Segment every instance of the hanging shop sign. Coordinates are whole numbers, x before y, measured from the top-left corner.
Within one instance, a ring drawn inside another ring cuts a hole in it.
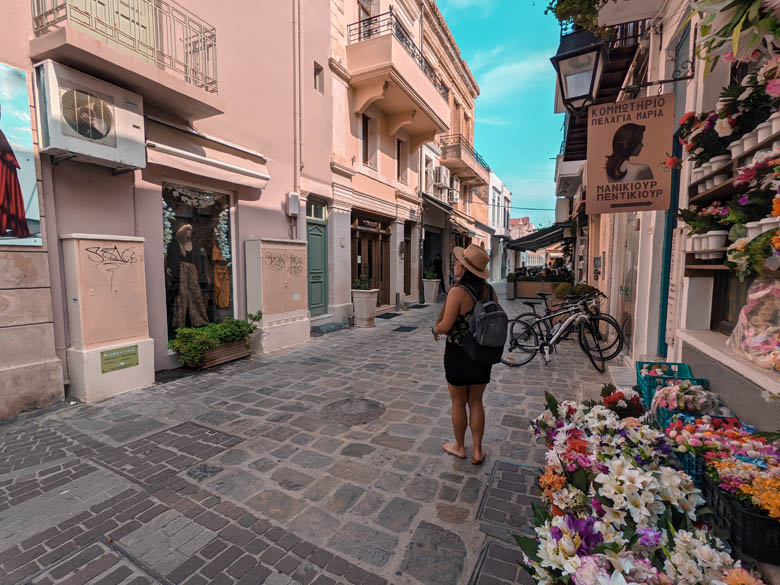
[[[631,100],[591,106],[588,111],[587,180],[586,213],[590,215],[596,214],[669,209],[671,196],[671,171],[662,164],[673,143],[674,121],[674,101],[672,93]]]

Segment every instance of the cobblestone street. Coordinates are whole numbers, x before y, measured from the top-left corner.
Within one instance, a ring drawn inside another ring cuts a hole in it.
[[[441,445],[452,436],[442,361],[444,342],[434,343],[429,330],[439,306],[409,310],[392,319],[377,319],[376,328],[343,330],[319,337],[294,350],[252,358],[91,405],[66,406],[0,428],[0,583],[247,584],[329,583],[455,585],[521,582],[510,538],[525,527],[536,466],[543,462],[544,449],[534,443],[527,423],[542,410],[545,389],[562,399],[593,391],[603,381],[573,342],[565,342],[549,367],[535,362],[513,370],[498,364],[485,395],[487,418],[485,466],[476,466],[443,454]],[[349,426],[362,411],[354,401],[323,410],[325,406],[343,399],[376,400],[370,422]],[[516,300],[505,304],[511,316],[523,309]]]

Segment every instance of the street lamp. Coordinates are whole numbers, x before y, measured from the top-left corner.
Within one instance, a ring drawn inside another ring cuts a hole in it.
[[[591,32],[583,29],[563,36],[556,54],[551,61],[557,73],[559,88],[563,102],[567,109],[574,114],[584,109],[595,102],[607,54],[603,42]]]

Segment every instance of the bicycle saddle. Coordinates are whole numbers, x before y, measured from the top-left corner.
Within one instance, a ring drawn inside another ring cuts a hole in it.
[[[553,294],[549,292],[536,292],[536,295],[540,297],[541,298],[547,298],[551,296]]]
[[[531,299],[527,299],[523,301],[523,305],[524,304],[532,308],[533,308],[538,305],[542,302],[541,300]]]

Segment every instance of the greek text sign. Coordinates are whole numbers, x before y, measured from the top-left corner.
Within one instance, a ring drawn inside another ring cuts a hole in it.
[[[671,171],[663,165],[667,152],[671,151],[673,144],[674,120],[674,101],[672,93],[633,100],[590,106],[588,114],[587,174],[586,193],[586,213],[595,214],[668,209],[670,203]]]
[[[138,355],[138,345],[131,345],[101,352],[101,369],[102,373],[107,373],[122,369],[136,366],[139,364]]]

